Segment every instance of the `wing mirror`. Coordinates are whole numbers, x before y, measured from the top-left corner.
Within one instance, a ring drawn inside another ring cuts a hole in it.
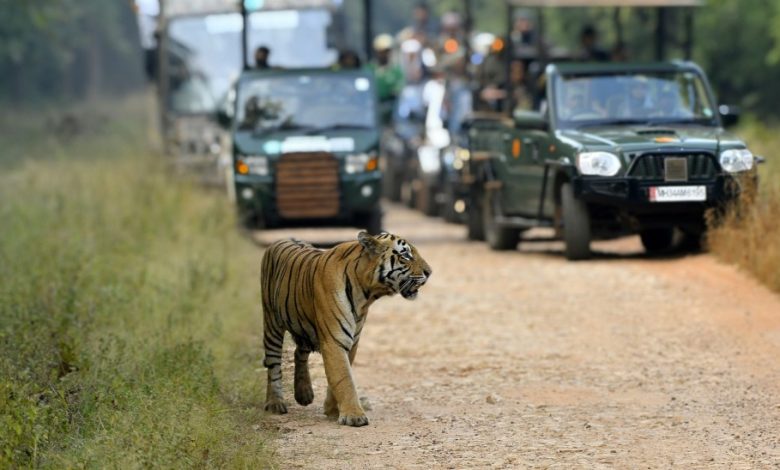
[[[721,119],[722,125],[726,128],[732,127],[738,124],[741,110],[738,106],[726,105],[720,105],[718,109]]]
[[[229,112],[225,109],[222,108],[217,110],[216,115],[216,120],[219,126],[225,129],[229,129],[232,124],[232,117]]]
[[[549,127],[549,124],[547,120],[541,113],[532,111],[520,110],[516,110],[513,114],[514,124],[515,122],[515,128],[522,129],[526,129],[548,131]]]

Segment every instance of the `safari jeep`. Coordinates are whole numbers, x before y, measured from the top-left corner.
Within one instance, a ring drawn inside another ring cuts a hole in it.
[[[697,241],[706,229],[705,214],[708,208],[719,207],[739,194],[740,174],[751,174],[757,160],[742,141],[724,132],[724,125],[736,122],[736,115],[725,113],[722,117],[716,104],[705,76],[699,67],[689,61],[645,64],[554,64],[547,66],[544,93],[537,111],[515,111],[513,118],[481,117],[469,130],[469,238],[486,240],[494,250],[515,249],[522,231],[535,227],[553,227],[565,243],[565,256],[572,260],[589,258],[591,240],[638,233],[647,252],[663,251],[672,245],[675,227]]]
[[[381,173],[378,168],[377,155],[380,134],[373,77],[370,71],[317,69],[313,70],[248,70],[243,73],[235,86],[226,109],[221,114],[220,121],[232,126],[235,193],[240,214],[247,225],[261,227],[337,225],[365,228],[373,234],[381,231],[382,214],[379,202],[381,191]]]

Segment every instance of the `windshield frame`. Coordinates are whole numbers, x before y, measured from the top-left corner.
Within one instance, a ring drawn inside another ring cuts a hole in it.
[[[165,82],[164,93],[164,104],[165,112],[173,116],[198,116],[211,115],[217,111],[226,94],[241,78],[247,59],[250,64],[253,59],[254,48],[248,47],[245,58],[242,44],[243,22],[241,29],[234,32],[236,36],[235,45],[236,63],[227,88],[224,93],[214,93],[209,82],[209,98],[214,102],[213,109],[207,110],[193,110],[178,108],[172,101],[175,94],[170,82],[172,75],[170,68],[170,61],[173,56],[171,44],[176,40],[173,34],[174,30],[187,21],[206,21],[206,17],[217,16],[241,16],[240,10],[218,10],[183,12],[168,16],[162,19],[162,32],[158,46],[160,53],[157,66],[158,80]],[[300,14],[310,11],[320,11],[329,13],[331,23],[328,29],[333,27],[333,23],[338,7],[323,6],[256,11],[250,14],[261,13],[275,13],[293,11]],[[310,70],[316,70],[312,64],[306,67],[293,67],[279,68],[283,70],[293,70],[303,73]],[[253,32],[261,32],[259,28],[250,28],[249,35],[250,44],[253,39]],[[333,54],[332,61],[337,59],[337,49],[329,49]],[[209,80],[214,78],[213,73],[207,73]],[[165,63],[164,68],[159,68],[161,63]]]
[[[364,69],[348,70],[314,69],[296,69],[294,70],[279,70],[253,71],[242,75],[236,83],[235,88],[235,101],[233,105],[233,132],[244,132],[259,136],[256,138],[264,138],[257,128],[250,130],[241,128],[242,113],[240,108],[244,100],[243,95],[246,91],[248,83],[270,79],[284,78],[295,79],[304,75],[325,77],[364,78],[370,81],[371,90],[369,96],[373,109],[371,116],[371,122],[367,123],[365,128],[355,126],[355,130],[379,132],[381,126],[380,122],[380,112],[374,76],[370,71]],[[275,132],[301,132],[305,135],[316,135],[316,129],[306,129],[302,131],[295,129],[287,130],[283,128],[277,129],[269,128],[267,135],[271,135]],[[328,132],[328,125],[323,125],[324,132]]]
[[[555,71],[547,82],[547,90],[550,118],[555,129],[566,130],[576,130],[585,128],[606,127],[615,127],[631,125],[660,126],[674,126],[697,125],[708,127],[722,127],[718,105],[706,76],[701,70],[695,67],[635,67],[628,67],[623,69],[608,70]],[[614,119],[610,118],[597,120],[569,121],[561,118],[558,114],[557,91],[560,81],[567,77],[594,77],[650,75],[667,74],[674,75],[687,73],[693,74],[700,84],[703,92],[703,97],[707,99],[713,112],[711,117],[693,117],[687,121],[679,118],[658,118]],[[628,123],[624,121],[633,121]]]

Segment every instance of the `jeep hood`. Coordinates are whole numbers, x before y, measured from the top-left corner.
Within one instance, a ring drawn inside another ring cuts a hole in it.
[[[257,135],[250,131],[237,131],[234,135],[234,148],[239,154],[278,156],[285,153],[314,152],[324,152],[340,154],[365,153],[376,150],[379,140],[378,130],[373,129],[364,130],[337,130],[309,135],[303,134],[293,131],[286,131],[274,132],[262,135]]]
[[[718,128],[701,126],[632,126],[608,127],[604,126],[577,130],[565,130],[556,132],[558,139],[572,147],[574,151],[597,150],[611,151],[619,154],[641,151],[660,151],[665,149],[680,151],[707,151],[717,154],[723,148],[740,147],[744,145],[740,140]]]

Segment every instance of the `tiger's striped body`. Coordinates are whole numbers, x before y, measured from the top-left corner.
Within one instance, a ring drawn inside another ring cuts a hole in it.
[[[321,250],[299,241],[285,240],[270,245],[263,258],[261,279],[264,326],[265,365],[268,369],[268,388],[265,409],[272,412],[283,413],[287,411],[283,398],[281,376],[282,347],[285,331],[289,332],[296,344],[295,359],[295,398],[298,403],[305,406],[314,401],[308,369],[308,357],[311,352],[322,352],[329,387],[325,403],[325,414],[339,417],[339,423],[357,426],[369,424],[358,399],[351,372],[351,367],[370,305],[380,297],[400,293],[406,298],[414,298],[431,273],[431,269],[410,244],[394,235],[384,233],[374,237],[362,231],[357,241],[343,243],[329,250]]]

